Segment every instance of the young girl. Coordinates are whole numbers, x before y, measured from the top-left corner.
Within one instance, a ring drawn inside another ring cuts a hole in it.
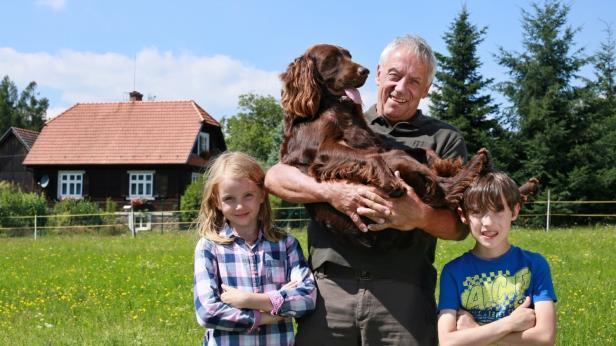
[[[264,189],[264,172],[256,161],[248,155],[237,152],[230,152],[219,156],[211,167],[204,188],[202,204],[198,221],[198,229],[201,237],[196,246],[194,270],[194,299],[198,324],[207,328],[203,345],[293,345],[294,335],[291,317],[300,317],[315,307],[316,291],[313,277],[307,265],[298,242],[295,238],[273,227],[271,217],[271,210],[267,193]]]

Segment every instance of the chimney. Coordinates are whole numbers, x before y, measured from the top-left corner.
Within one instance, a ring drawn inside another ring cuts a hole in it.
[[[142,101],[143,95],[137,91],[133,91],[129,93],[130,99],[131,102],[138,101]]]

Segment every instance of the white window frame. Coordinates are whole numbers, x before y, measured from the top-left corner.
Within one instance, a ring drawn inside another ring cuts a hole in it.
[[[148,212],[136,212],[131,216],[130,212],[129,214],[128,221],[128,225],[130,229],[134,229],[136,232],[141,231],[150,231],[151,229],[152,218],[152,214]]]
[[[148,200],[153,200],[154,190],[154,177],[155,171],[128,171],[129,178],[128,185],[128,195],[127,199],[131,200],[135,198],[142,198]],[[149,194],[148,191],[148,184],[149,186]]]
[[[197,140],[197,153],[198,155],[204,152],[208,152],[210,149],[210,138],[209,133],[202,131],[200,131]]]
[[[138,231],[150,231],[151,229],[152,218],[152,214],[148,212],[149,213],[135,213],[134,218],[135,216],[135,230]]]
[[[84,180],[85,171],[58,171],[58,175],[57,192],[58,199],[64,199],[68,198],[81,199],[83,198],[83,194]],[[65,186],[65,189],[63,193],[63,186]]]

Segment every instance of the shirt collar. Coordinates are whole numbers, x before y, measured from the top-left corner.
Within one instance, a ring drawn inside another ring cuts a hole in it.
[[[225,223],[222,229],[220,230],[219,235],[223,237],[228,238],[235,237],[236,241],[240,240],[244,241],[234,229],[226,222]],[[259,228],[258,234],[256,239],[255,244],[262,239],[263,235],[261,228]]]
[[[389,128],[398,127],[402,127],[421,128],[428,119],[428,117],[424,115],[420,109],[418,109],[413,117],[408,121],[403,121],[399,122],[392,126],[389,121],[384,117],[378,114],[376,110],[376,103],[366,111],[365,115],[367,119],[370,124],[377,124]]]

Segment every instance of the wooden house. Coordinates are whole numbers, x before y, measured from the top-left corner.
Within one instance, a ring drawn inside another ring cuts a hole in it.
[[[47,122],[23,163],[32,170],[35,180],[48,180],[45,190],[48,198],[55,200],[66,198],[84,198],[101,203],[110,197],[120,205],[126,205],[136,200],[145,201],[155,210],[178,210],[180,198],[186,187],[202,173],[209,159],[219,153],[225,151],[226,147],[219,122],[192,100],[180,101],[143,101],[140,93],[132,92],[130,102],[104,103],[79,103]]]
[[[20,187],[23,191],[32,192],[36,190],[36,183],[31,172],[23,165],[24,159],[32,147],[39,133],[31,130],[12,127],[0,136],[0,181],[7,181]]]

